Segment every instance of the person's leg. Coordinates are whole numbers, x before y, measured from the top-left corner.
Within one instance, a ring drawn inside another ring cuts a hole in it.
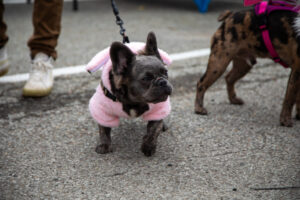
[[[57,56],[56,50],[55,50],[60,32],[61,15],[62,15],[63,0],[40,0],[34,2],[33,20],[34,32],[28,42],[31,54],[32,61],[32,68],[29,79],[25,85],[23,89],[23,96],[44,96],[48,95],[51,91],[53,86],[53,77],[52,73],[53,65],[53,60],[55,60]]]
[[[8,40],[8,36],[6,35],[6,31],[7,27],[5,23],[3,18],[4,10],[4,5],[2,0],[0,0],[0,48],[3,48],[7,42]]]
[[[8,72],[9,65],[9,61],[8,60],[5,46],[8,40],[8,36],[6,35],[6,31],[7,27],[5,23],[3,18],[4,10],[4,5],[2,0],[0,0],[0,77]]]
[[[40,0],[34,2],[33,20],[34,32],[28,42],[28,45],[30,49],[32,59],[34,59],[35,55],[39,53],[43,53],[55,59],[56,59],[57,55],[55,48],[57,45],[58,38],[60,33],[61,25],[61,19],[63,4],[63,0]]]

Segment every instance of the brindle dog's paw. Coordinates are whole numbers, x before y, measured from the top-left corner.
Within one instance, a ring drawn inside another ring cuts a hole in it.
[[[95,150],[96,152],[96,153],[100,154],[104,154],[112,152],[113,150],[111,146],[112,145],[104,144],[100,144],[102,145],[98,145]]]
[[[230,103],[236,105],[243,105],[244,103],[244,102],[241,98],[235,97],[230,99]]]
[[[291,118],[287,117],[282,117],[281,116],[280,121],[281,126],[290,127],[294,126],[293,125]]]
[[[198,114],[203,115],[207,115],[208,114],[207,110],[203,107],[197,107],[196,105],[195,109],[195,113]]]
[[[141,151],[143,152],[145,156],[149,157],[153,155],[156,151],[156,145],[145,143],[143,143],[141,147]]]

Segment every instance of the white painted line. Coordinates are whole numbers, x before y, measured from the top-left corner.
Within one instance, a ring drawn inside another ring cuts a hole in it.
[[[210,54],[210,49],[198,49],[200,50],[196,50],[179,53],[171,54],[170,56],[173,61],[176,61],[188,59],[197,57],[201,57],[206,56]],[[85,65],[80,65],[76,66],[72,66],[54,69],[53,72],[54,77],[58,77],[59,76],[75,74],[82,73],[86,72],[85,67]],[[29,75],[28,73],[23,73],[25,74],[18,74],[7,76],[5,76],[0,78],[0,83],[10,83],[26,81],[28,79]]]
[[[60,68],[54,69],[53,72],[54,77],[66,75],[69,75],[74,74],[88,72],[85,70],[85,66],[87,65],[77,65],[79,66],[75,66]]]
[[[26,81],[28,79],[29,75],[28,73],[24,74],[18,74],[9,76],[5,76],[1,78],[0,79],[0,83],[10,83],[19,82]]]
[[[61,68],[54,69],[53,72],[53,76],[56,77],[66,75],[68,75],[82,73],[86,72],[85,67],[85,65],[79,65],[77,66],[73,66]],[[6,76],[0,78],[0,83],[10,83],[26,81],[29,77],[29,74],[27,73],[23,73],[25,74],[18,74],[14,75]]]
[[[206,56],[210,54],[210,49],[208,48],[206,49],[202,49],[191,51],[179,53],[171,54],[170,56],[173,61],[182,60],[198,57]]]

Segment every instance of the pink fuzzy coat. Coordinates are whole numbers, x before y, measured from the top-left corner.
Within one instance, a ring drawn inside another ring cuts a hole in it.
[[[96,91],[90,100],[89,105],[89,109],[92,116],[95,121],[99,124],[106,127],[115,127],[119,125],[119,118],[122,117],[127,118],[136,116],[130,116],[123,111],[121,102],[115,102],[110,99],[104,95],[103,90],[99,84]],[[102,67],[102,73],[101,78],[104,86],[111,92],[111,86],[109,80],[109,73],[112,69],[112,64],[109,53],[111,47],[108,47],[97,54],[88,64],[85,68],[90,72],[94,72]],[[155,120],[160,120],[168,116],[171,110],[169,97],[166,101],[155,104],[148,104],[149,110],[142,114],[142,118],[146,121]],[[130,43],[125,45],[130,48],[133,53],[137,54],[139,50],[144,50],[145,46],[145,43],[135,42]],[[167,53],[161,50],[159,50],[160,55],[163,61],[166,65],[170,65],[172,61]]]

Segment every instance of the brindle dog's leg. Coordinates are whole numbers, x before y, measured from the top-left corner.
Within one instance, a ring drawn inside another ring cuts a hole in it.
[[[291,116],[293,107],[296,101],[297,93],[299,91],[297,91],[300,85],[300,70],[298,69],[292,69],[289,79],[287,87],[287,89],[285,97],[283,104],[281,113],[280,118],[280,124],[283,126],[292,127],[292,120]]]
[[[207,114],[207,110],[203,107],[203,101],[206,90],[224,73],[228,65],[231,60],[229,56],[225,54],[225,49],[224,51],[216,53],[211,53],[209,60],[207,69],[205,73],[198,82],[197,85],[196,97],[195,104],[195,113],[198,114],[206,115]]]
[[[160,121],[149,121],[147,127],[147,133],[143,138],[143,142],[141,147],[141,151],[143,152],[145,156],[152,156],[155,152],[156,151],[157,139],[160,133],[163,129],[163,120],[158,120]]]
[[[253,65],[248,64],[245,59],[239,58],[234,58],[233,61],[233,66],[231,70],[226,76],[227,90],[230,103],[240,105],[244,104],[244,101],[240,98],[236,96],[236,94],[234,86],[235,83],[244,76],[251,70],[252,66]]]
[[[300,120],[300,85],[296,86],[298,87],[297,97],[296,104],[296,119],[299,120]]]
[[[95,151],[100,154],[104,154],[107,153],[112,152],[111,142],[111,138],[110,131],[111,133],[111,128],[100,126],[102,125],[98,125],[99,129],[100,143],[101,144],[96,147]]]

